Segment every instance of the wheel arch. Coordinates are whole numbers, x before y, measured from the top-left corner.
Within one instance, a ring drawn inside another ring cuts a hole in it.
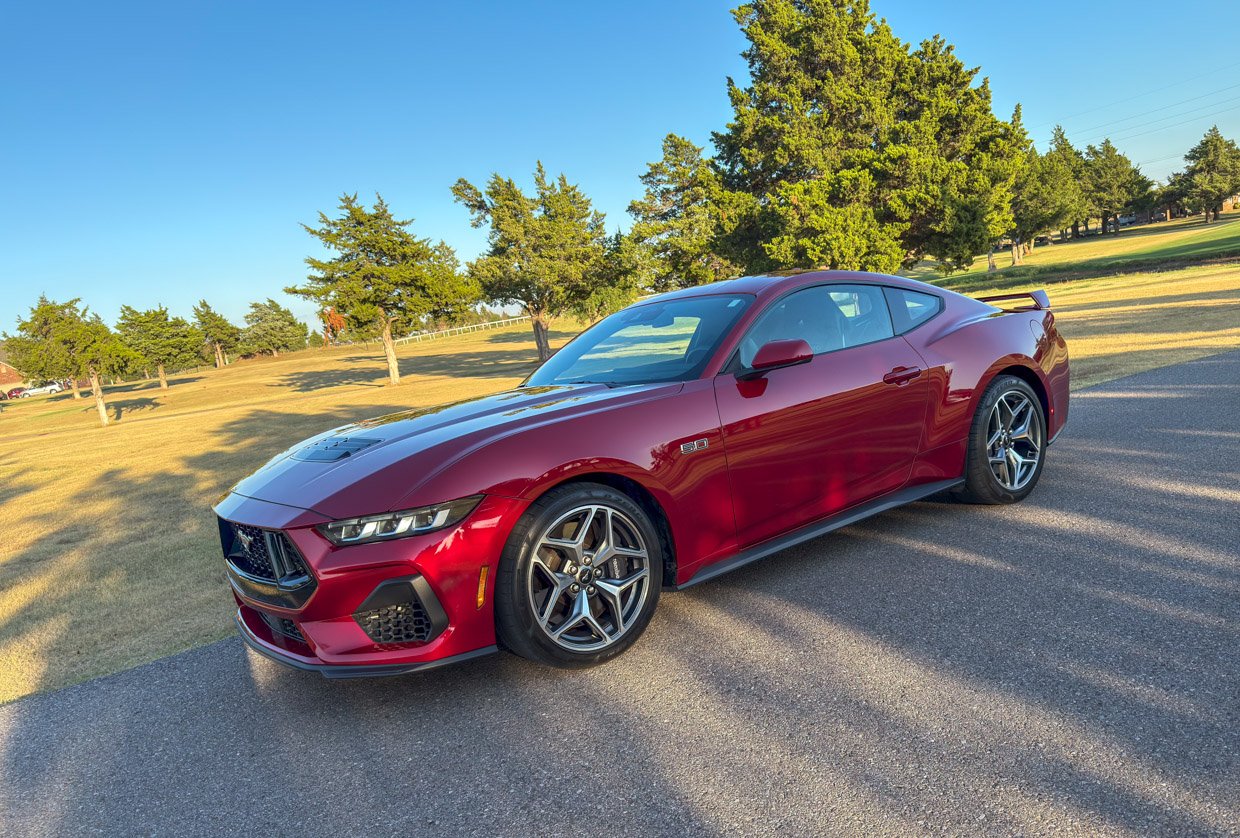
[[[1047,384],[1036,370],[1028,366],[1017,364],[1010,364],[999,369],[987,377],[984,386],[978,388],[979,397],[998,376],[1009,375],[1019,378],[1029,384],[1038,397],[1043,413],[1043,421],[1048,422],[1051,414]]]
[[[675,584],[678,562],[670,516],[651,490],[633,477],[609,471],[589,471],[579,473],[553,484],[541,487],[540,496],[553,489],[578,483],[593,483],[605,485],[626,495],[645,510],[654,524],[660,540],[660,545],[663,556],[663,586],[669,586]]]

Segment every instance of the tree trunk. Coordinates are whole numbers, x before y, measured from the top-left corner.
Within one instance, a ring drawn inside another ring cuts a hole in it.
[[[988,263],[987,272],[993,272],[997,270],[997,266],[995,258],[995,247],[992,242],[988,252]]]
[[[222,352],[223,360],[224,365],[230,365],[230,360],[229,356],[227,352]]]
[[[1010,247],[1011,263],[1012,266],[1016,266],[1021,263],[1020,250],[1020,245],[1014,238]]]
[[[89,375],[93,397],[94,397],[95,405],[102,426],[108,426],[109,420],[100,375],[96,372],[92,370]]]
[[[1026,244],[1026,249],[1025,254],[1027,255],[1031,254],[1035,247],[1036,241],[1036,236],[1030,239]]]
[[[217,369],[222,368],[225,364],[224,354],[221,345],[217,342],[213,343],[215,358],[215,365]]]
[[[531,321],[540,364],[550,358],[552,354],[549,343],[549,325],[547,315],[543,312],[531,313]]]
[[[1074,221],[1071,228],[1071,233],[1073,239],[1079,238],[1080,234],[1080,224],[1078,221]]]
[[[396,346],[392,334],[391,322],[385,318],[382,334],[382,341],[388,369],[389,384],[397,386],[400,382],[400,374],[396,354]]]
[[[1084,227],[1084,232],[1087,237],[1090,231],[1089,222],[1089,218],[1085,218],[1083,223]]]
[[[271,349],[273,357],[278,357],[279,354],[279,350],[275,348]]]
[[[164,364],[157,364],[158,375],[161,389],[167,390],[169,387]]]
[[[71,386],[74,400],[83,398],[83,396],[80,389],[78,380],[76,374],[71,379]]]

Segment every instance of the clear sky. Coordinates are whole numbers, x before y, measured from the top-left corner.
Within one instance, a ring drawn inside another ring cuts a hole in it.
[[[273,295],[310,321],[314,307],[281,294],[283,286],[301,281],[312,242],[297,224],[333,208],[340,192],[382,193],[399,215],[416,218],[415,233],[448,241],[468,260],[485,244],[448,190],[459,176],[481,183],[494,170],[527,182],[537,159],[581,185],[615,228],[627,226],[626,205],[639,191],[638,177],[668,131],[703,143],[729,119],[724,78],[744,76],[743,40],[728,11],[735,3],[683,0],[594,2],[244,2],[72,3],[7,0],[0,16],[0,329],[9,329],[41,292],[58,299],[79,296],[111,321],[122,302],[143,308],[161,303],[185,317],[202,296],[237,321],[254,299]],[[1015,4],[978,0],[872,0],[872,6],[908,42],[941,33],[992,83],[997,113],[1005,116],[1021,101],[1027,126],[1041,146],[1057,120],[1079,147],[1109,135],[1151,177],[1161,178],[1183,164],[1179,156],[1215,122],[1226,135],[1240,138],[1240,1],[1200,0],[1182,3],[1106,0]]]

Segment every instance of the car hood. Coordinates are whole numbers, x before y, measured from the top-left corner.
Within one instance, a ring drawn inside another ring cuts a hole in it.
[[[401,500],[459,459],[499,438],[550,422],[557,422],[678,391],[684,386],[678,382],[612,387],[600,384],[522,387],[481,398],[399,412],[339,427],[292,446],[236,485],[232,491],[243,496],[317,512],[327,518],[338,519],[405,508]]]

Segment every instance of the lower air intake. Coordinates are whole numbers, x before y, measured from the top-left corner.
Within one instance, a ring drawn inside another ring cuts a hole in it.
[[[440,635],[447,626],[447,616],[435,594],[423,576],[415,575],[385,581],[376,587],[353,615],[355,621],[375,644],[415,644],[426,643]]]

